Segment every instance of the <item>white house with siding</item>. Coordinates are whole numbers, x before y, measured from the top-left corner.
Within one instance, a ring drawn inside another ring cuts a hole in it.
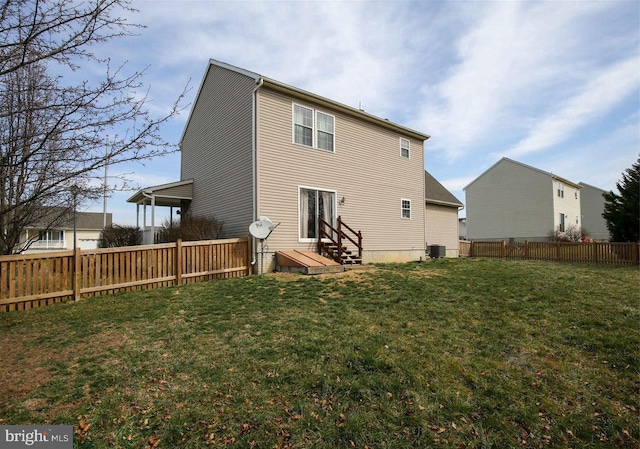
[[[181,182],[190,185],[193,197],[181,199],[183,213],[201,216],[212,216],[224,222],[225,237],[246,237],[251,223],[265,215],[277,226],[267,240],[268,250],[265,259],[265,270],[273,268],[275,251],[317,249],[318,215],[335,226],[339,216],[349,227],[362,232],[363,246],[362,262],[406,261],[424,258],[426,238],[425,213],[424,143],[428,135],[323,97],[241,68],[211,59],[208,65],[181,139]],[[153,197],[154,206],[169,204],[158,190]],[[143,195],[133,195],[131,202],[151,201]]]
[[[550,232],[556,230],[563,232],[571,225],[582,227],[581,206],[581,186],[557,175],[527,165],[507,158],[502,158],[464,188],[466,197],[467,239],[472,240],[508,240],[512,238],[518,241],[543,241],[548,240]]]
[[[112,213],[105,214],[101,212],[77,212],[75,218],[75,225],[73,214],[65,214],[56,219],[52,218],[59,214],[58,208],[51,207],[49,212],[40,219],[24,228],[21,234],[20,243],[14,250],[19,253],[29,254],[71,250],[75,247],[85,250],[98,249],[105,222],[107,227],[112,226]],[[51,225],[53,219],[54,226]]]

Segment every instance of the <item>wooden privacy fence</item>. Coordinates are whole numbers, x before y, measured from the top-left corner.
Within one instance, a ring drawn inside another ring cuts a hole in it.
[[[249,275],[251,270],[251,244],[249,238],[187,242],[104,249],[66,251],[43,254],[0,256],[0,312],[27,309],[70,300],[125,291],[149,289],[215,279],[223,279]]]
[[[485,257],[552,261],[575,262],[622,265],[640,265],[640,243],[600,243],[596,242],[588,243],[553,242],[508,242],[504,241],[490,242],[474,241],[470,243],[469,257]]]
[[[466,241],[460,240],[459,243],[459,257],[470,257],[471,243],[470,241]]]

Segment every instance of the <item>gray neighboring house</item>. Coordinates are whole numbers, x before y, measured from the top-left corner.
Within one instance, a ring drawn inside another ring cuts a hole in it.
[[[446,257],[459,257],[458,211],[464,206],[460,201],[429,173],[425,169],[425,230],[427,245],[442,245],[446,247]]]
[[[463,218],[459,218],[459,222],[458,226],[459,230],[459,236],[460,240],[467,240],[467,224],[466,217],[461,217]]]
[[[467,239],[472,240],[501,241],[513,238],[518,241],[548,241],[550,232],[557,229],[564,233],[570,225],[582,227],[580,197],[581,186],[555,174],[506,158],[501,159],[465,187],[466,197]]]
[[[581,194],[580,198],[582,217],[582,225],[586,230],[589,237],[595,240],[608,240],[610,236],[609,232],[606,226],[606,221],[602,215],[604,211],[605,200],[602,194],[606,192],[605,190],[580,182],[581,190]]]

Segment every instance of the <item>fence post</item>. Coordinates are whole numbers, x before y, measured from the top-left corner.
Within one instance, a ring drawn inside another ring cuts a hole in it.
[[[81,297],[81,252],[80,248],[75,248],[74,253],[74,258],[73,291],[74,301],[79,301]]]
[[[176,255],[175,260],[176,280],[176,285],[182,285],[182,240],[178,239],[176,243]]]
[[[592,261],[593,263],[597,263],[598,259],[598,243],[594,241],[592,244]]]
[[[501,252],[501,258],[506,258],[506,241],[504,240],[502,241]]]
[[[524,258],[525,260],[529,260],[529,242],[527,241],[525,241],[524,248]]]
[[[249,276],[251,275],[252,267],[251,263],[253,254],[252,249],[252,242],[251,237],[247,237],[247,261],[246,263],[247,267],[247,271],[246,275]]]

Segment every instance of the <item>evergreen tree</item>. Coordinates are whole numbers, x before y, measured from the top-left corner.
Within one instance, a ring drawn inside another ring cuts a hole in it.
[[[619,194],[617,194],[612,191],[603,193],[605,204],[603,216],[605,218],[610,235],[610,240],[614,242],[640,242],[640,157],[637,161],[622,174],[622,180],[616,184]]]

